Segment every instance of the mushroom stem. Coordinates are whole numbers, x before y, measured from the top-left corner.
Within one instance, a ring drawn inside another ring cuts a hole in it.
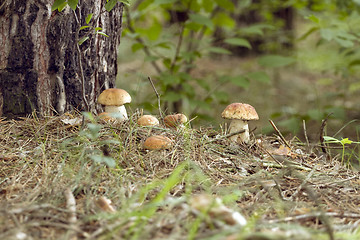
[[[118,113],[118,115],[117,116],[113,116],[117,119],[122,121],[123,120],[127,120],[128,118],[125,106],[124,105],[118,106],[111,106],[107,105],[109,106],[105,106],[105,112],[112,113]]]
[[[244,120],[233,119],[230,124],[229,129],[229,133],[237,132],[241,130],[245,130],[245,132],[232,136],[229,139],[232,141],[240,143],[244,142],[247,143],[249,142],[250,138],[249,134],[248,121]]]

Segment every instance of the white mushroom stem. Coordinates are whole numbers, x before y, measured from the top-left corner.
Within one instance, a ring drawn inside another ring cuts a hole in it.
[[[107,112],[111,114],[112,113],[119,113],[115,116],[113,116],[117,119],[123,121],[123,120],[127,120],[128,118],[125,106],[123,105],[119,106],[105,106],[105,112]]]
[[[244,120],[232,119],[229,128],[229,133],[232,133],[237,132],[241,130],[245,130],[245,132],[234,135],[229,138],[230,140],[236,142],[241,143],[243,142],[248,143],[250,139],[248,124],[248,121]]]

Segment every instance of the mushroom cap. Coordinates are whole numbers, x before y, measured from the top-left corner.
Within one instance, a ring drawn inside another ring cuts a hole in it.
[[[164,136],[160,135],[155,135],[150,137],[149,137],[145,140],[144,145],[143,145],[145,149],[151,150],[155,150],[168,149],[171,147],[172,143],[172,141],[168,138]]]
[[[105,90],[99,95],[98,99],[98,103],[109,106],[120,106],[125,104],[126,103],[130,103],[131,101],[131,97],[125,90],[121,89],[114,88],[110,88]]]
[[[259,118],[255,108],[248,104],[244,103],[232,103],[226,107],[222,113],[222,117],[226,119],[235,119],[248,121],[249,120],[258,120]]]
[[[107,112],[103,112],[99,114],[98,113],[98,117],[103,120],[106,121],[114,121],[117,119],[113,117]]]
[[[180,114],[169,115],[167,116],[163,119],[164,121],[165,126],[171,128],[175,128],[180,125],[185,123],[189,120],[187,118],[184,114],[178,113]]]
[[[151,115],[144,115],[137,120],[137,124],[141,126],[154,126],[159,125],[159,122],[157,118]]]

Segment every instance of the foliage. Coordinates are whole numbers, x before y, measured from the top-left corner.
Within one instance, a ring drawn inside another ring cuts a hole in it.
[[[75,11],[79,0],[55,0],[54,4],[52,6],[52,11],[57,10],[60,12],[67,6],[68,6],[73,10]],[[129,1],[127,0],[107,0],[107,2],[105,5],[105,9],[108,11],[110,11],[115,7],[116,3],[121,2],[119,3],[129,4]]]
[[[335,0],[327,0],[307,1],[299,0],[297,1],[289,1],[305,19],[307,28],[298,39],[299,50],[297,53],[298,63],[306,67],[308,70],[320,73],[327,77],[321,77],[315,81],[315,88],[324,90],[325,94],[321,95],[316,94],[316,98],[313,104],[316,108],[309,109],[305,112],[301,113],[298,109],[288,115],[291,117],[282,123],[287,126],[287,130],[295,130],[294,125],[300,126],[303,119],[319,121],[325,118],[328,114],[333,113],[331,118],[343,124],[347,119],[348,112],[356,111],[356,97],[360,90],[360,85],[358,78],[360,67],[359,35],[360,21],[360,2],[356,0],[343,1]],[[279,113],[278,111],[277,116],[286,114],[285,112]]]
[[[349,138],[344,138],[340,140],[336,138],[328,136],[324,136],[324,139],[326,143],[331,144],[339,144],[343,147],[342,148],[341,162],[344,163],[345,155],[345,145],[356,144],[360,144],[360,142],[353,141],[348,139]]]
[[[183,111],[190,115],[195,115],[205,118],[211,117],[206,112],[211,111],[214,105],[227,103],[231,100],[229,94],[222,89],[225,85],[240,89],[248,89],[250,81],[256,81],[270,83],[270,78],[264,69],[254,71],[245,69],[235,76],[215,72],[210,69],[200,77],[191,73],[196,69],[197,60],[207,56],[220,58],[234,53],[232,49],[240,48],[252,50],[252,44],[249,39],[255,36],[262,37],[271,29],[277,29],[272,25],[267,22],[263,23],[258,22],[246,25],[235,19],[253,7],[253,3],[249,1],[235,3],[229,0],[224,1],[156,0],[146,0],[127,9],[126,15],[127,27],[124,31],[124,37],[129,38],[132,43],[131,48],[134,53],[142,49],[146,55],[145,61],[150,62],[156,73],[154,78],[162,96],[164,110]],[[276,55],[269,55],[259,59],[259,67],[280,67],[294,63],[295,59]],[[154,94],[143,104],[147,110],[152,111],[154,107],[152,105]]]

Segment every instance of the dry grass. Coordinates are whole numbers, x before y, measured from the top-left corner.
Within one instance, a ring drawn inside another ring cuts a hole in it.
[[[260,137],[250,145],[244,146],[231,144],[223,133],[210,128],[169,130],[163,127],[149,128],[138,127],[135,121],[141,115],[137,111],[128,122],[114,124],[86,121],[85,126],[65,124],[62,120],[80,117],[75,114],[43,118],[32,117],[20,120],[0,120],[0,239],[330,239],[360,239],[359,227],[360,213],[359,174],[343,166],[335,159],[327,159],[319,154],[316,148],[310,149],[294,139],[289,142],[291,149],[286,149],[278,136]],[[192,208],[193,195],[205,193],[221,198],[227,207],[241,213],[249,221],[246,226],[230,225],[209,214],[199,214]],[[142,144],[146,137],[154,134],[163,134],[174,141],[171,150],[147,151],[143,149]],[[110,199],[116,211],[104,210],[95,203],[102,197]],[[104,156],[116,161],[116,166],[112,168],[93,160],[105,160]]]

